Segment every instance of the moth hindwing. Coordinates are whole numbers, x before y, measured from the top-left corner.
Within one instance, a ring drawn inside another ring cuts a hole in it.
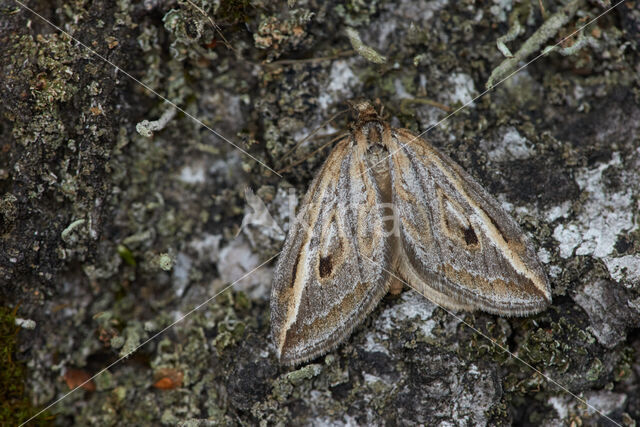
[[[327,352],[342,342],[373,309],[397,278],[401,278],[435,303],[451,309],[480,310],[502,315],[527,315],[542,311],[551,301],[550,286],[532,245],[517,224],[477,182],[451,159],[407,130],[392,128],[381,119],[369,102],[355,105],[358,117],[349,135],[338,142],[311,184],[291,227],[275,269],[271,297],[271,320],[272,334],[280,361],[287,364],[297,364]]]

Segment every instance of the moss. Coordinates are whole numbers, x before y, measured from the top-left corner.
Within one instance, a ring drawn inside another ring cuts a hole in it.
[[[24,363],[17,359],[17,341],[20,328],[15,324],[17,307],[13,310],[7,307],[0,307],[0,425],[19,425],[40,411],[32,405],[30,398],[25,389],[25,383],[27,376],[27,370]],[[49,425],[53,417],[49,410],[32,422],[36,425]]]

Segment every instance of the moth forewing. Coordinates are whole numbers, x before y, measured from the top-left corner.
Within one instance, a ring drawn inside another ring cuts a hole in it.
[[[388,246],[385,239],[379,191],[371,173],[361,174],[366,147],[357,148],[359,137],[355,134],[338,143],[310,188],[303,202],[308,228],[298,218],[293,223],[275,269],[271,298],[272,333],[279,358],[283,363],[293,364],[308,360],[329,350],[345,339],[356,325],[371,311],[386,292],[388,284]],[[362,264],[370,259],[380,260],[379,264]]]
[[[349,136],[337,143],[307,192],[298,215],[291,226],[281,255],[275,268],[271,299],[272,334],[280,361],[287,364],[297,364],[327,352],[342,342],[362,319],[370,313],[391,285],[402,279],[438,304],[453,309],[472,310],[479,309],[503,315],[523,315],[538,312],[551,302],[551,294],[549,284],[530,241],[494,198],[457,164],[435,148],[406,130],[392,128],[380,118],[369,103],[353,105],[359,116]]]
[[[400,273],[428,297],[432,296],[441,304],[453,309],[478,309],[502,315],[523,315],[538,312],[548,305],[551,300],[550,286],[530,241],[517,224],[501,207],[498,202],[456,163],[423,140],[416,137],[408,131],[399,129],[394,131],[392,172],[394,199],[400,218],[400,240],[406,256],[402,260]],[[407,207],[419,199],[424,208]]]

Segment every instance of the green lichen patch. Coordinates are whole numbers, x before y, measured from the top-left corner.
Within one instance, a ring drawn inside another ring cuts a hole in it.
[[[461,340],[457,348],[458,354],[468,360],[479,361],[488,357],[499,363],[505,363],[509,358],[509,337],[512,332],[512,328],[505,319],[490,319],[484,316],[480,316],[480,322],[468,315],[465,321],[469,324],[460,324],[458,328],[464,336],[469,336],[470,339],[465,339]]]
[[[521,359],[533,367],[519,369],[519,361],[510,361],[507,365],[511,371],[504,377],[504,387],[509,396],[515,397],[530,393],[537,395],[541,398],[546,395],[564,395],[565,391],[555,385],[555,381],[575,393],[591,387],[599,388],[611,381],[621,372],[614,369],[615,365],[619,363],[620,354],[603,352],[598,346],[593,336],[583,328],[571,322],[565,317],[561,317],[556,321],[552,321],[548,326],[532,329],[519,345],[517,354]],[[549,382],[548,378],[552,378],[554,383]]]

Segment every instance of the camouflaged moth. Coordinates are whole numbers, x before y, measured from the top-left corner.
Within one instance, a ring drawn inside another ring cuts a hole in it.
[[[349,134],[338,142],[313,181],[291,226],[282,252],[275,268],[271,299],[271,324],[273,338],[281,364],[296,364],[316,357],[334,348],[349,336],[354,328],[369,314],[392,285],[397,287],[400,277],[435,303],[454,310],[482,310],[500,315],[519,316],[540,312],[551,302],[550,286],[530,241],[499,203],[456,163],[431,145],[404,129],[395,129],[381,119],[370,103],[354,104],[358,116]]]

